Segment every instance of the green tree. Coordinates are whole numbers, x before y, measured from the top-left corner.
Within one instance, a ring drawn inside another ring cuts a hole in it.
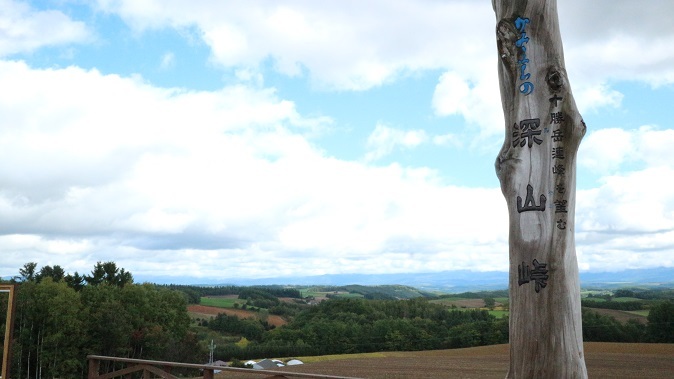
[[[31,262],[24,264],[24,265],[19,271],[20,276],[18,277],[19,281],[23,282],[27,281],[31,281],[35,280],[36,271],[37,263],[35,262]]]
[[[85,276],[86,282],[91,285],[99,285],[103,283],[110,285],[114,285],[122,288],[124,285],[133,283],[133,277],[130,272],[118,268],[115,262],[106,262],[102,263],[99,261],[94,267],[90,275]]]
[[[58,282],[64,279],[65,275],[65,271],[62,267],[58,265],[52,266],[47,265],[42,267],[36,277],[37,281],[40,281],[47,278],[51,278],[54,282]]]
[[[81,308],[79,306],[79,294],[62,282],[56,283],[48,276],[39,283],[31,282],[25,282],[21,284],[17,292],[17,356],[15,360],[18,367],[16,372],[23,373],[28,377],[40,372],[43,377],[71,377],[76,376],[82,371],[83,365],[80,359],[81,345],[83,340]]]
[[[21,279],[17,288],[17,301],[15,331],[16,340],[13,364],[16,377],[37,378],[86,378],[86,356],[90,354],[188,362],[200,362],[205,354],[194,334],[188,331],[190,321],[188,313],[186,296],[181,292],[148,284],[133,286],[131,274],[110,261],[103,264],[99,262],[89,278],[90,285],[84,285],[84,278],[76,273],[72,275],[64,273],[60,266],[45,266],[36,274],[37,263],[26,264],[20,271]]]
[[[647,330],[649,338],[652,342],[663,343],[670,343],[674,342],[674,302],[670,301],[664,301],[652,306],[648,316],[648,323]]]
[[[80,275],[77,271],[73,274],[67,274],[64,279],[64,280],[68,286],[74,289],[79,292],[80,291],[81,291],[85,284],[85,277]]]

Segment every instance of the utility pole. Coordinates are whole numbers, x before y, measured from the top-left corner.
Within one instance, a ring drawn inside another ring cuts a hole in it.
[[[211,340],[211,342],[209,346],[209,364],[212,365],[214,361],[214,352],[216,345],[215,346],[213,340]]]
[[[586,127],[577,109],[566,72],[558,20],[556,0],[492,0],[497,22],[496,32],[499,62],[498,66],[501,97],[505,120],[505,140],[496,160],[495,167],[509,211],[510,366],[507,378],[587,378],[583,346],[579,278],[574,236],[576,184],[576,155]]]

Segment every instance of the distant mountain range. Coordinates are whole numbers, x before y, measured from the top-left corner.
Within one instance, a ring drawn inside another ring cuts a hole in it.
[[[470,291],[480,291],[506,289],[508,285],[508,273],[495,271],[480,272],[461,270],[430,273],[374,274],[338,274],[315,276],[302,276],[250,279],[240,278],[232,279],[208,280],[186,277],[181,278],[171,277],[136,277],[136,282],[150,282],[164,284],[222,285],[239,285],[243,286],[260,285],[331,285],[340,286],[353,284],[366,285],[380,285],[395,284],[409,286],[428,291],[437,291],[455,293]],[[674,287],[674,267],[628,270],[616,272],[580,272],[581,288],[610,288],[646,286],[651,287]]]

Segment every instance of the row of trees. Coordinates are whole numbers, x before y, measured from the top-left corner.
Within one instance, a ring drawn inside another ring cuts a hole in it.
[[[261,341],[266,330],[272,329],[272,327],[265,321],[257,319],[240,319],[234,315],[228,315],[221,313],[209,321],[203,324],[211,329],[224,334],[242,336],[248,340]]]
[[[210,296],[239,295],[240,298],[269,298],[278,301],[278,298],[283,297],[301,299],[302,297],[300,290],[295,288],[277,285],[256,286],[248,287],[230,285],[212,286],[171,285],[167,285],[163,287],[180,291],[186,294],[190,303],[195,304],[199,303],[201,297]]]
[[[33,263],[25,265],[17,278],[16,305],[12,372],[14,377],[39,378],[85,378],[87,369],[86,356],[90,354],[133,358],[201,362],[206,355],[189,329],[190,323],[185,296],[181,293],[149,284],[133,285],[131,273],[119,268],[112,262],[97,264],[81,285],[74,285],[65,278],[76,276],[62,273],[58,266],[37,270]],[[47,275],[51,272],[58,275]]]
[[[593,308],[608,309],[627,311],[631,311],[640,310],[644,309],[644,303],[640,301],[600,301],[584,299],[580,301],[583,307]]]
[[[61,266],[57,265],[52,266],[47,265],[37,270],[37,263],[30,262],[25,264],[19,271],[19,276],[13,277],[13,282],[40,282],[44,279],[50,278],[55,282],[63,281],[70,287],[78,291],[84,288],[85,284],[94,285],[98,285],[104,283],[121,287],[127,284],[133,284],[133,277],[131,273],[122,268],[118,268],[115,262],[97,262],[90,275],[80,275],[77,271],[73,274],[67,274]]]

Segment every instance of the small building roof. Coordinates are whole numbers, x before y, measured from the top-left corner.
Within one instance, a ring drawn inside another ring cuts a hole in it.
[[[269,359],[264,359],[254,364],[253,367],[255,369],[273,369],[278,368],[278,367],[277,363]]]

